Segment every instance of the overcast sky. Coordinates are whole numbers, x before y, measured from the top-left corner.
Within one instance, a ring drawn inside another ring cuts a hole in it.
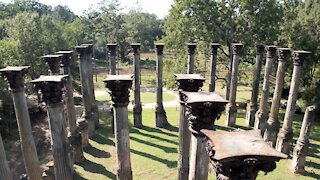
[[[125,8],[125,13],[131,7],[136,5],[138,1],[144,11],[155,14],[160,18],[162,18],[168,15],[168,11],[173,3],[173,0],[119,0],[121,4],[121,6]],[[60,5],[64,5],[69,7],[74,13],[78,15],[82,15],[83,11],[87,9],[88,9],[89,6],[93,4],[93,5],[97,4],[100,0],[39,0],[39,2],[49,5],[53,7],[60,4]],[[11,2],[11,0],[0,0],[1,1],[7,3]]]

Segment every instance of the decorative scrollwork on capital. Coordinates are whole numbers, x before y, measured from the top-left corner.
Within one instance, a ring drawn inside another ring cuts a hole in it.
[[[291,50],[288,48],[278,48],[278,56],[279,56],[278,60],[283,62],[287,60],[290,54]]]
[[[266,46],[265,49],[267,52],[267,58],[272,58],[276,55],[277,47],[278,46],[272,46],[274,45],[270,46]]]
[[[107,91],[110,95],[114,104],[113,106],[116,107],[125,107],[127,106],[129,102],[130,90],[132,86],[132,80],[114,80],[110,81],[105,81],[105,87],[108,88],[108,91]]]
[[[311,52],[307,51],[293,51],[292,56],[293,60],[293,64],[296,66],[302,66],[305,59]]]
[[[24,87],[24,75],[28,72],[29,66],[14,67],[10,67],[10,66],[0,70],[1,75],[4,76],[7,81],[8,81],[10,89],[13,92],[18,92],[23,91]]]
[[[45,55],[47,56],[42,56],[42,58],[45,62],[48,67],[50,72],[54,74],[60,74],[60,63],[61,65],[63,55]]]
[[[179,90],[180,89],[184,91],[191,92],[198,92],[201,87],[203,86],[203,82],[204,82],[203,80],[191,79],[184,79],[180,80],[176,80],[176,82],[175,83]]]

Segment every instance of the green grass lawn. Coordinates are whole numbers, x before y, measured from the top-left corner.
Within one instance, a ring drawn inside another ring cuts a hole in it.
[[[147,179],[177,179],[178,142],[178,127],[179,109],[175,108],[167,108],[166,110],[169,122],[173,125],[170,129],[160,129],[154,127],[155,112],[151,109],[143,111],[143,119],[144,129],[139,129],[132,127],[132,113],[129,111],[131,159],[133,178],[142,180]],[[91,138],[90,143],[92,147],[85,149],[85,155],[86,161],[75,166],[76,172],[76,179],[91,179],[95,180],[102,179],[115,179],[116,167],[116,153],[114,145],[114,137],[111,131],[111,119],[105,112],[101,112],[100,128],[97,130],[95,135]],[[283,160],[279,162],[276,170],[266,176],[262,173],[259,174],[258,179],[306,179],[320,179],[320,132],[319,123],[315,123],[311,135],[311,146],[309,150],[310,155],[307,158],[307,164],[306,168],[307,172],[302,175],[295,175],[290,172],[288,168],[292,160]],[[302,115],[295,115],[294,128],[295,132],[294,143],[299,133],[299,129],[301,125]],[[239,110],[237,122],[238,128],[248,129],[244,127],[245,122],[245,111]],[[216,121],[217,130],[231,130],[224,126],[225,115],[222,115],[220,120]],[[214,174],[210,174],[209,179],[215,179]],[[280,115],[283,116],[282,110]]]

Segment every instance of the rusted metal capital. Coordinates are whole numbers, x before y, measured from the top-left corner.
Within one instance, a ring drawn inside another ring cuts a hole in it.
[[[196,43],[187,43],[187,47],[188,55],[194,55],[196,47]]]
[[[155,46],[156,51],[157,55],[163,55],[164,43],[156,43]]]
[[[255,44],[255,46],[257,54],[262,54],[264,52],[265,48],[265,46],[261,44]]]
[[[70,67],[70,63],[71,57],[74,52],[75,51],[59,51],[55,53],[58,54],[59,54],[63,56],[62,58],[61,67],[68,68]]]
[[[284,62],[287,60],[290,54],[291,50],[290,48],[278,48],[278,51],[277,49],[279,57],[278,60]]]
[[[106,47],[108,52],[110,56],[116,56],[117,44],[113,43],[108,43],[110,44],[106,44]]]
[[[88,52],[86,53],[91,54],[93,53],[93,48],[94,48],[93,44],[81,44],[81,46],[87,46],[88,48]]]
[[[217,50],[221,45],[218,43],[210,43],[209,46],[210,44],[211,51],[211,55],[217,55]]]
[[[48,67],[50,72],[53,74],[60,74],[60,63],[61,65],[63,55],[57,54],[55,55],[46,55],[41,57],[44,62],[45,62]]]
[[[41,90],[43,97],[44,100],[47,105],[52,105],[57,104],[62,102],[62,97],[64,85],[65,78],[69,76],[67,75],[63,75],[45,76],[43,75],[38,78],[29,82],[35,84],[36,88]]]
[[[276,54],[277,46],[271,45],[267,45],[269,46],[265,46],[265,50],[267,51],[267,58],[273,58]]]
[[[12,92],[20,92],[24,90],[24,75],[27,73],[30,66],[8,66],[8,67],[1,69],[0,70],[1,75],[6,78],[9,84],[9,86]]]
[[[112,99],[113,105],[115,107],[127,107],[127,106],[129,102],[130,90],[132,86],[132,83],[133,75],[108,75],[108,77],[104,80],[105,86],[108,90],[107,91],[110,95]]]
[[[296,66],[302,66],[305,59],[311,52],[310,51],[306,51],[300,50],[298,51],[293,51],[292,55],[293,59],[293,64]]]
[[[243,44],[239,43],[232,43],[233,54],[236,55],[240,55],[243,47]]]
[[[89,47],[88,46],[80,45],[81,46],[76,46],[75,48],[79,55],[82,56],[86,54],[89,54],[90,52]]]
[[[131,46],[133,50],[133,55],[139,55],[140,53],[140,49],[141,43],[132,43]]]
[[[220,118],[220,116],[221,112],[225,109],[225,105],[229,102],[217,94],[212,92],[180,92],[180,96],[182,100],[186,103],[186,112],[187,118],[189,122],[189,129],[193,135],[198,136],[203,136],[203,135],[200,131],[200,130],[205,129],[209,129],[213,130],[215,120]]]
[[[178,89],[183,91],[192,92],[197,92],[202,87],[205,80],[206,79],[199,74],[174,74],[175,79],[175,83]]]

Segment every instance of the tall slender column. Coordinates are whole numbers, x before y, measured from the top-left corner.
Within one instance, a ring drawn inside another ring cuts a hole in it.
[[[206,180],[208,177],[208,170],[209,160],[208,156],[206,152],[206,145],[205,138],[204,134],[199,131],[203,129],[207,129],[214,130],[214,121],[220,117],[220,113],[224,110],[224,106],[228,101],[224,99],[220,96],[212,92],[183,92],[180,94],[182,98],[186,104],[186,113],[188,117],[187,119],[189,123],[189,129],[192,134],[191,139],[190,163],[189,180]]]
[[[130,45],[133,49],[133,53],[134,57],[133,61],[134,67],[134,103],[133,107],[134,123],[134,127],[141,128],[142,128],[143,124],[142,123],[142,108],[140,94],[140,48],[141,44],[139,43],[134,43]]]
[[[309,137],[310,135],[312,122],[314,121],[316,113],[316,107],[314,106],[308,106],[306,110],[304,117],[303,122],[298,140],[294,149],[292,163],[292,169],[294,173],[303,173],[306,161],[306,157],[308,153],[309,141]]]
[[[216,43],[210,43],[211,51],[211,56],[210,60],[211,58],[210,67],[210,73],[209,88],[209,92],[214,92],[215,90],[215,80],[216,72],[217,56],[217,50],[220,46],[220,44]]]
[[[258,98],[260,81],[261,71],[262,68],[263,54],[265,48],[264,45],[258,44],[255,45],[256,49],[256,58],[254,75],[253,80],[252,89],[251,100],[247,107],[246,121],[249,128],[254,126],[255,118],[255,114],[258,109]]]
[[[166,113],[163,106],[163,94],[162,87],[163,89],[162,82],[163,56],[163,52],[164,44],[162,43],[157,43],[159,44],[155,44],[155,46],[157,57],[157,97],[155,110],[156,118],[156,127],[161,127],[170,126],[169,121],[168,123]]]
[[[1,135],[0,133],[0,163],[1,161],[0,166],[0,179],[7,180],[13,180],[12,174],[10,170],[6,156],[4,147]]]
[[[86,55],[88,69],[87,69],[89,77],[87,78],[89,78],[88,82],[89,82],[88,90],[91,103],[91,116],[94,122],[94,127],[96,130],[99,126],[99,114],[98,107],[96,103],[95,93],[94,91],[93,72],[93,66],[92,64],[93,60],[93,56],[94,48],[93,44],[81,44],[87,46],[89,48]],[[93,132],[89,132],[89,136],[93,136],[94,134],[94,130]]]
[[[109,57],[109,59],[108,57],[110,64],[109,62],[110,69],[109,73],[112,75],[116,75],[116,52],[117,44],[107,44],[106,46],[108,51]]]
[[[188,59],[188,65],[187,74],[193,74],[194,72],[194,56],[196,47],[196,43],[187,43]]]
[[[261,97],[259,106],[259,110],[256,112],[255,117],[255,122],[254,127],[255,129],[259,129],[261,130],[261,134],[263,135],[265,130],[266,124],[266,122],[268,118],[268,112],[267,108],[268,102],[269,92],[270,80],[270,75],[272,71],[272,65],[273,65],[277,46],[266,46],[266,50],[267,52],[266,57],[266,64],[265,69],[264,80],[263,84]]]
[[[186,108],[183,96],[182,97],[181,91],[194,92],[198,92],[201,87],[202,87],[205,80],[200,74],[175,74],[175,79],[176,85],[179,90],[180,94],[180,108],[179,129],[179,149],[178,170],[179,171],[178,178],[180,180],[184,180],[188,178],[189,174],[189,164],[190,144],[191,134],[189,130],[188,131],[189,124],[186,118]]]
[[[14,104],[15,112],[18,125],[21,145],[22,152],[26,169],[28,176],[31,180],[41,180],[41,170],[36,148],[34,140],[32,134],[32,130],[29,113],[27,107],[27,103],[24,90],[24,76],[29,68],[29,66],[13,67],[10,66],[0,70],[1,74],[7,79],[10,87],[13,100]]]
[[[65,79],[67,79],[66,88],[66,94],[65,101],[66,107],[65,109],[67,113],[67,117],[69,130],[70,134],[68,136],[69,141],[74,151],[73,162],[79,162],[83,160],[84,159],[82,146],[82,142],[81,135],[77,126],[76,110],[75,109],[73,92],[72,77],[71,73],[70,62],[73,52],[74,51],[60,51],[56,53],[59,54],[63,55],[62,62],[63,70],[63,74],[66,75],[70,75]]]
[[[122,180],[132,180],[132,173],[130,157],[129,129],[128,128],[128,111],[127,106],[129,102],[129,97],[130,91],[132,84],[132,75],[109,75],[104,81],[107,89],[112,98],[113,105],[114,111],[113,109],[115,121],[115,135],[116,143],[118,168],[117,173],[117,179]]]
[[[66,140],[67,138],[65,132],[65,120],[64,105],[62,100],[63,88],[63,81],[68,75],[56,75],[54,76],[41,76],[37,79],[30,81],[30,82],[35,84],[41,91],[43,95],[43,98],[48,108],[48,112],[47,112],[49,120],[49,126],[51,134],[51,144],[53,153],[54,163],[55,179],[72,180],[72,168],[69,163],[65,163],[68,158],[67,142]]]
[[[266,129],[264,135],[264,139],[265,141],[270,143],[274,148],[276,142],[278,131],[279,133],[280,123],[278,117],[280,105],[280,101],[281,99],[284,82],[285,75],[285,71],[287,66],[286,63],[288,56],[291,52],[289,48],[278,48],[279,59],[278,64],[276,79],[276,84],[274,92],[273,97],[269,118],[266,123]]]
[[[80,71],[81,87],[82,93],[82,99],[84,106],[84,110],[82,116],[88,123],[88,132],[89,136],[94,135],[95,123],[92,116],[91,101],[89,89],[90,84],[89,81],[89,75],[90,77],[88,70],[89,68],[87,60],[87,55],[89,52],[87,51],[90,51],[88,46],[76,46],[76,49],[79,55],[79,59],[80,61],[79,65]],[[86,136],[81,136],[84,137]]]
[[[227,104],[226,111],[226,125],[229,126],[234,126],[236,123],[237,108],[236,103],[236,95],[237,91],[238,77],[239,61],[240,55],[243,45],[239,43],[234,43],[232,44],[233,50],[233,62],[232,75],[231,79],[230,90],[229,103]]]
[[[290,144],[293,137],[293,128],[292,130],[293,117],[296,107],[296,103],[298,92],[300,81],[300,80],[302,73],[302,68],[304,60],[309,53],[310,55],[310,51],[293,51],[292,57],[293,59],[293,64],[294,66],[293,71],[290,88],[288,100],[283,125],[278,135],[276,146],[277,150],[284,153],[288,155],[290,152]]]

